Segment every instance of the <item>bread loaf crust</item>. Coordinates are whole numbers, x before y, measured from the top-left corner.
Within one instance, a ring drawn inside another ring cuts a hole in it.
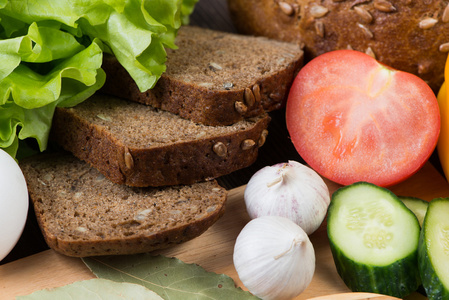
[[[103,66],[107,76],[107,80],[101,91],[107,94],[121,97],[168,111],[195,122],[207,125],[230,125],[247,118],[278,109],[284,106],[291,85],[295,76],[303,63],[303,51],[297,46],[261,38],[248,37],[191,26],[184,26],[180,29],[177,39],[179,46],[177,50],[168,50],[167,72],[163,73],[155,87],[145,92],[140,91],[134,81],[113,56],[105,56]],[[235,83],[240,79],[233,78],[226,82],[217,83],[220,79],[220,74],[238,66],[231,66],[232,60],[254,60],[254,64],[260,64],[260,68],[265,67],[258,60],[257,53],[250,56],[246,51],[229,53],[232,48],[228,44],[238,48],[238,44],[244,42],[251,45],[255,49],[271,43],[277,43],[269,47],[274,50],[279,45],[275,53],[280,57],[271,57],[267,48],[266,60],[275,60],[282,56],[286,62],[280,67],[267,71],[254,72],[244,85]],[[195,52],[197,56],[202,56],[201,50],[227,53],[230,58],[217,56],[215,59],[196,61],[189,59],[190,52]],[[187,74],[193,69],[214,74],[209,77],[214,81],[214,86],[210,86],[201,81],[192,74]],[[220,70],[214,70],[214,64],[219,65]],[[245,95],[249,90],[251,101]],[[179,70],[171,69],[185,69],[185,75]]]
[[[306,57],[306,61],[323,53],[339,49],[352,49],[367,53],[389,66],[417,75],[429,84],[434,91],[438,90],[444,80],[443,76],[445,63],[449,49],[449,5],[448,1],[432,0],[423,1],[403,0],[367,0],[343,1],[326,0],[320,1],[310,0],[275,1],[271,0],[228,0],[229,8],[236,28],[242,33],[260,35],[303,44]]]
[[[256,117],[240,129],[237,122],[234,130],[229,130],[214,136],[202,135],[201,127],[198,131],[198,137],[182,141],[168,142],[162,145],[152,145],[148,141],[148,146],[136,145],[124,141],[123,137],[118,134],[113,134],[107,125],[96,124],[75,108],[57,108],[54,116],[50,139],[56,142],[79,158],[87,162],[96,168],[114,183],[138,187],[188,184],[222,176],[251,165],[256,160],[259,147],[263,145],[266,136],[270,117],[266,114]],[[112,103],[113,110],[121,110],[119,105],[134,106],[136,111],[141,109],[142,104],[134,103],[105,96],[97,96],[101,103]],[[99,104],[87,109],[93,116],[107,113],[103,104]],[[134,136],[143,144],[146,138],[150,140],[159,139],[158,134],[165,134],[160,132],[151,137]],[[96,96],[79,105],[84,106],[94,102]],[[224,148],[217,150],[217,145],[223,144]],[[136,116],[128,116],[132,119]]]
[[[192,239],[200,235],[219,219],[224,213],[227,194],[226,190],[218,185],[216,181],[203,182],[188,186],[179,186],[163,188],[132,188],[122,185],[117,185],[102,177],[98,171],[67,153],[47,153],[21,161],[21,167],[27,181],[30,198],[33,204],[38,223],[48,246],[58,252],[68,256],[81,257],[103,255],[124,255],[148,252],[169,247]]]

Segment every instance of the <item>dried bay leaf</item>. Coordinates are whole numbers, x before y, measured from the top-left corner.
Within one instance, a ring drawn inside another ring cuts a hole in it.
[[[52,289],[46,289],[35,292],[29,295],[16,297],[16,300],[38,300],[42,299],[46,300],[57,299],[84,300],[88,299],[121,300],[125,299],[130,300],[161,300],[162,298],[154,292],[140,285],[124,282],[119,282],[103,279],[91,279],[89,280],[79,281],[65,286]]]
[[[206,299],[260,299],[235,286],[233,279],[226,275],[208,272],[201,267],[195,264],[187,264],[176,258],[169,258],[160,255],[156,256],[149,254],[138,254],[136,255],[92,257],[83,258],[84,262],[97,277],[122,282],[128,282],[142,285],[155,292],[164,299],[169,300],[181,299],[186,300],[193,299],[197,300]]]

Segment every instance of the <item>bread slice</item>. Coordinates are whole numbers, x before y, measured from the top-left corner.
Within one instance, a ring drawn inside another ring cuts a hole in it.
[[[218,220],[224,212],[227,192],[214,181],[201,182],[191,185],[173,186],[162,188],[135,188],[115,184],[108,180],[94,168],[70,154],[64,153],[43,154],[22,161],[20,165],[25,176],[39,226],[49,247],[65,255],[80,257],[102,255],[116,255],[141,253],[164,248],[186,241],[198,236]]]
[[[132,79],[113,56],[105,57],[103,65],[107,78],[102,92],[132,100],[166,110],[198,123],[209,125],[229,125],[246,118],[258,115],[264,111],[268,112],[283,107],[295,75],[303,63],[303,52],[298,45],[257,37],[246,36],[223,32],[192,26],[182,26],[176,39],[177,50],[167,49],[167,69],[154,88],[142,93]]]
[[[56,108],[50,138],[79,158],[88,162],[115,183],[141,187],[188,184],[222,176],[251,165],[257,158],[259,147],[263,145],[267,134],[267,129],[270,117],[265,114],[238,122],[231,126],[208,126],[197,124],[171,113],[138,103],[104,95],[96,95],[73,108]]]

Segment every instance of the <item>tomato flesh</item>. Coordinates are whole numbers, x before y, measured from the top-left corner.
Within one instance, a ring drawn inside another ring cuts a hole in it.
[[[286,107],[286,116],[287,128],[294,146],[302,158],[314,169],[323,176],[338,183],[345,185],[360,181],[366,181],[382,186],[389,186],[404,180],[419,170],[431,155],[436,145],[440,127],[440,117],[436,96],[427,84],[415,75],[393,69],[381,64],[366,54],[351,50],[339,50],[323,54],[312,60],[300,70],[291,88]]]

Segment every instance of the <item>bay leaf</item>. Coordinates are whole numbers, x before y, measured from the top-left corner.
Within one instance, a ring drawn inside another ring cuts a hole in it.
[[[197,300],[206,299],[226,300],[231,299],[259,299],[248,292],[236,287],[233,279],[224,274],[217,274],[212,272],[208,272],[201,267],[195,264],[187,264],[176,258],[171,258],[160,255],[142,254],[135,255],[91,257],[83,258],[84,262],[93,273],[98,277],[116,281],[140,284],[157,293],[164,299],[169,300],[181,299],[186,300],[193,299]]]
[[[46,289],[34,292],[29,295],[16,297],[16,300],[49,300],[54,299],[61,300],[65,299],[76,300],[97,299],[102,300],[121,300],[125,299],[130,300],[164,300],[154,292],[140,285],[124,282],[118,282],[105,279],[89,279],[91,280],[78,281],[68,285],[51,289]]]

